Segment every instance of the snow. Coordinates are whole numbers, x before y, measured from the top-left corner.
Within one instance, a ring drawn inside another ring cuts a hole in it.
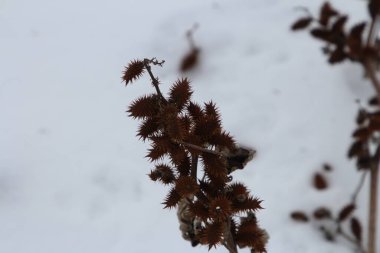
[[[207,247],[193,248],[181,238],[175,211],[164,210],[161,203],[168,189],[149,180],[146,175],[152,166],[144,157],[148,146],[135,137],[138,122],[127,117],[125,110],[133,99],[152,90],[147,77],[125,88],[120,78],[123,67],[132,59],[150,57],[166,60],[165,67],[153,70],[160,78],[164,92],[182,74],[178,73],[179,61],[189,47],[184,33],[196,23],[200,25],[193,37],[202,51],[200,66],[188,75],[195,91],[194,100],[201,102],[212,100],[219,106],[225,128],[233,134],[240,143],[257,148],[257,156],[244,170],[235,173],[234,178],[247,184],[255,195],[263,199],[264,210],[258,213],[259,222],[271,234],[267,252],[315,253],[320,252],[352,252],[352,246],[344,241],[335,244],[326,242],[314,226],[293,223],[288,214],[296,208],[310,212],[320,205],[327,205],[338,211],[348,200],[359,179],[353,163],[345,158],[358,106],[355,100],[365,101],[373,92],[360,67],[348,63],[330,68],[320,50],[321,44],[313,40],[305,33],[291,33],[289,27],[303,13],[295,7],[306,6],[313,14],[318,12],[321,1],[247,0],[140,1],[126,0],[94,1],[0,0],[0,118],[0,253],[53,253],[190,252],[207,252]],[[329,179],[332,186],[327,192],[316,192],[310,185],[311,176],[326,161],[336,168]],[[333,4],[353,16],[354,21],[367,19],[364,1],[335,0]],[[365,222],[367,197],[364,190],[360,195],[358,216]],[[223,247],[211,252],[227,252]]]

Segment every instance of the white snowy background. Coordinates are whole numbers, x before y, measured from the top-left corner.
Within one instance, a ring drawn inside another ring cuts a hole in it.
[[[0,253],[103,253],[208,252],[207,247],[192,247],[180,237],[175,211],[164,210],[161,203],[168,189],[149,180],[147,174],[153,166],[144,158],[148,145],[135,138],[138,123],[127,117],[125,110],[132,100],[145,93],[153,91],[147,76],[126,88],[121,81],[123,67],[132,59],[150,57],[167,60],[162,69],[154,68],[155,74],[160,77],[164,92],[181,74],[177,71],[180,60],[190,47],[184,33],[196,23],[200,25],[193,37],[202,50],[201,64],[189,74],[194,90],[194,100],[202,103],[212,99],[219,107],[225,128],[233,134],[239,142],[257,149],[257,158],[242,171],[236,172],[234,178],[248,185],[254,195],[264,200],[264,209],[258,213],[259,222],[271,234],[267,252],[281,253],[353,252],[353,246],[340,239],[337,244],[326,242],[316,227],[293,222],[288,215],[293,209],[302,209],[311,213],[316,206],[327,205],[336,211],[349,200],[359,178],[353,163],[345,159],[358,106],[356,99],[366,100],[373,92],[369,82],[364,80],[362,68],[348,63],[330,68],[320,50],[322,44],[314,40],[306,33],[292,33],[288,27],[304,13],[295,7],[306,6],[317,15],[322,0],[198,0],[186,1],[164,0],[157,1],[137,0],[0,0]],[[335,0],[333,4],[353,17],[351,22],[366,20],[366,2],[357,0]],[[311,187],[311,177],[326,161],[335,168],[328,177],[331,186],[328,191],[318,192]],[[367,196],[366,186],[360,195],[358,215],[365,224]],[[227,252],[223,247],[210,252]]]

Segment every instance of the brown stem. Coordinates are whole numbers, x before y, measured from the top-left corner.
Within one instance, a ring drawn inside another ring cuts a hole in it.
[[[368,231],[368,253],[376,253],[376,238],[377,216],[377,209],[378,187],[378,176],[380,157],[380,144],[377,149],[375,157],[374,162],[370,169],[370,175],[369,204]],[[380,81],[377,77],[373,59],[369,58],[364,60],[364,66],[368,74],[370,80],[377,94],[377,99],[380,103]],[[373,46],[376,36],[377,27],[376,23],[379,18],[378,14],[372,21],[369,32],[367,42],[367,46],[369,47]]]
[[[179,144],[180,144],[189,148],[203,152],[212,154],[220,156],[226,157],[226,154],[205,148],[189,143],[181,141],[174,141],[177,142]]]
[[[342,229],[341,224],[340,222],[337,222],[337,231],[336,229],[337,234],[339,234],[344,238],[357,246],[358,250],[362,253],[366,253],[365,249],[363,247],[362,243],[349,235]]]
[[[197,171],[198,159],[198,155],[192,155],[191,168],[191,177],[193,177],[196,181],[197,179]]]
[[[369,199],[370,203],[369,210],[368,233],[369,238],[368,239],[368,253],[376,253],[376,244],[377,212],[378,187],[379,162],[380,161],[377,157],[376,162],[376,164],[375,162],[371,169],[370,178],[370,190],[369,188],[370,194]]]
[[[162,64],[166,61],[162,61],[160,62],[155,59],[156,58],[150,59],[145,58],[144,60],[144,64],[145,68],[147,71],[151,79],[152,83],[152,84],[155,88],[157,93],[163,101],[167,101],[166,100],[160,90],[158,84],[159,86],[159,83],[158,78],[154,77],[153,73],[152,73],[150,64],[162,66]]]
[[[352,203],[355,204],[356,204],[357,199],[358,195],[360,192],[364,184],[367,173],[367,171],[364,171],[360,180],[358,185],[353,194],[352,199]]]

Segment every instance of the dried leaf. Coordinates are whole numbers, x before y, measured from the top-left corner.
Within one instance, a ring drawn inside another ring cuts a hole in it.
[[[368,10],[372,19],[374,20],[375,19],[378,14],[379,16],[380,10],[380,2],[377,0],[369,0],[368,6]]]
[[[333,38],[332,40],[333,35],[330,30],[318,28],[315,28],[310,31],[310,32],[312,36],[318,39],[323,40],[327,42],[333,42]]]
[[[368,101],[368,103],[369,105],[374,106],[378,106],[379,105],[378,101],[377,96],[373,97]]]
[[[366,121],[368,117],[367,115],[367,111],[364,109],[359,109],[358,114],[356,120],[357,124],[359,125],[363,125]]]
[[[313,213],[314,218],[318,220],[323,219],[328,219],[332,217],[331,213],[330,209],[329,209],[325,207],[320,207],[316,209]]]
[[[306,28],[310,25],[313,20],[313,18],[311,17],[304,17],[306,18],[301,18],[294,23],[291,27],[291,30],[295,31],[297,30],[301,30]]]
[[[326,163],[323,165],[323,170],[327,172],[329,172],[333,171],[333,169],[331,165]]]
[[[350,222],[350,226],[352,234],[354,235],[357,241],[361,242],[362,240],[362,227],[360,222],[356,217],[352,217]]]
[[[195,47],[193,48],[192,48],[190,52],[184,56],[181,62],[180,69],[183,73],[184,72],[188,71],[194,68],[198,64],[199,60],[200,49]]]
[[[346,53],[342,50],[344,49],[338,47],[331,53],[329,59],[329,63],[333,64],[343,62],[347,57]]]
[[[360,140],[356,141],[351,145],[351,146],[348,152],[348,156],[349,158],[353,158],[354,156],[358,156],[362,154],[365,147],[364,145],[366,144]]]
[[[293,220],[300,222],[308,222],[309,220],[308,216],[303,212],[301,211],[295,211],[290,214],[292,215],[290,215]]]
[[[320,12],[320,16],[319,21],[321,25],[326,26],[328,25],[329,21],[332,16],[338,15],[338,12],[334,9],[332,7],[329,2],[325,2],[322,7]]]
[[[348,17],[346,16],[340,16],[334,23],[332,27],[332,31],[334,31],[336,33],[344,34],[344,26],[348,19]]]
[[[360,140],[366,141],[371,135],[371,131],[366,127],[361,127],[357,129],[353,132],[352,136]]]
[[[327,181],[323,175],[319,173],[315,173],[313,180],[313,184],[316,189],[319,190],[326,190],[324,189],[328,188],[328,184]]]
[[[347,219],[353,212],[356,208],[356,207],[353,203],[349,204],[343,207],[339,213],[338,219],[339,221],[343,221]]]

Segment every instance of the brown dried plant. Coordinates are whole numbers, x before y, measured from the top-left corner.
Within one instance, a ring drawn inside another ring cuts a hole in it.
[[[199,28],[198,24],[194,24],[194,26],[186,32],[186,36],[190,47],[190,49],[183,57],[180,64],[180,70],[181,72],[185,72],[189,71],[193,69],[199,64],[200,59],[200,54],[201,50],[200,47],[196,46],[193,36],[194,36],[194,32]]]
[[[328,57],[329,64],[334,64],[346,61],[350,61],[362,65],[366,76],[370,81],[376,93],[374,97],[370,102],[371,106],[364,108],[359,108],[357,121],[358,127],[353,133],[353,142],[348,153],[348,157],[356,160],[357,168],[364,174],[370,174],[369,204],[368,227],[368,234],[367,253],[376,253],[376,238],[378,187],[378,178],[380,162],[380,110],[379,106],[380,96],[380,80],[377,74],[378,68],[380,61],[380,48],[376,36],[378,32],[380,17],[380,0],[369,0],[368,4],[369,22],[365,22],[357,23],[347,30],[346,25],[348,20],[348,16],[341,13],[327,2],[322,5],[319,16],[314,18],[307,10],[307,15],[296,21],[292,26],[292,30],[296,31],[310,28],[310,32],[313,37],[324,42],[324,52]],[[365,176],[360,179],[360,189]],[[358,228],[357,223],[353,222],[352,227]]]
[[[340,207],[339,211],[336,213],[332,212],[333,207],[324,206],[317,206],[311,214],[309,214],[301,210],[295,210],[290,215],[294,221],[305,223],[310,221],[319,228],[326,240],[334,243],[338,237],[341,237],[352,243],[356,248],[357,252],[364,253],[366,252],[363,244],[362,231],[362,226],[360,220],[354,215],[357,208],[357,197],[364,181],[364,177],[362,177],[358,186],[357,186],[350,202]],[[322,171],[316,172],[313,177],[313,186],[317,191],[328,190],[328,173],[331,173],[332,169],[331,165],[325,164]]]
[[[191,101],[192,91],[189,80],[185,78],[177,80],[171,87],[167,98],[161,93],[159,79],[152,74],[151,66],[163,66],[164,61],[159,61],[154,58],[148,59],[131,61],[124,71],[123,79],[126,85],[133,82],[145,73],[149,74],[155,93],[142,96],[131,103],[128,110],[129,116],[142,122],[136,134],[144,141],[150,141],[150,148],[146,157],[153,163],[154,167],[149,174],[150,179],[170,187],[169,192],[163,203],[166,209],[176,208],[182,236],[194,246],[199,244],[208,245],[209,249],[222,244],[231,253],[238,253],[237,247],[242,248],[249,247],[253,253],[266,252],[265,246],[269,236],[258,224],[255,214],[261,208],[261,200],[252,196],[246,186],[240,182],[232,182],[232,173],[238,169],[243,169],[255,154],[254,150],[238,146],[232,136],[223,129],[220,115],[216,106],[213,102],[206,102],[203,106]],[[202,167],[201,173],[197,170]]]

